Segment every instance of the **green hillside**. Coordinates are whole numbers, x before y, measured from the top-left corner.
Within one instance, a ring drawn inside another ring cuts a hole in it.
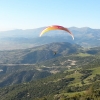
[[[94,99],[95,100],[99,100],[100,98],[100,49],[99,47],[87,49],[84,49],[79,46],[67,44],[65,43],[54,43],[52,44],[44,45],[40,47],[32,48],[24,50],[20,50],[15,52],[8,51],[4,51],[6,57],[11,54],[13,58],[15,55],[20,55],[20,57],[18,56],[20,58],[23,53],[25,55],[20,59],[22,59],[19,64],[17,63],[9,64],[11,63],[0,64],[0,91],[0,100],[90,100]],[[21,63],[21,61],[27,56],[27,60],[27,62],[29,57],[27,55],[30,53],[30,51],[32,52],[40,50],[48,49],[48,53],[46,51],[45,54],[48,54],[51,50],[57,49],[58,50],[56,55],[55,55],[51,52],[52,57],[50,59],[46,59],[40,62],[35,62],[33,65],[30,61],[30,63]],[[17,62],[20,60],[15,58],[14,60]],[[11,52],[7,55],[6,56],[7,53],[5,52]],[[77,49],[72,49],[73,47]],[[67,46],[68,48],[65,47]]]
[[[43,79],[26,83],[16,85],[8,87],[1,88],[0,91],[0,96],[1,100],[34,100],[48,100],[52,99],[53,100],[57,100],[57,98],[65,98],[64,100],[75,100],[73,99],[67,99],[70,98],[81,95],[82,96],[77,98],[84,98],[88,97],[86,96],[90,97],[90,94],[88,92],[91,87],[93,88],[93,90],[91,94],[92,95],[96,98],[96,95],[94,94],[98,93],[98,98],[100,95],[99,96],[100,89],[99,91],[100,83],[100,66],[98,67],[96,67],[95,64],[93,68],[86,69],[82,68],[75,70],[77,69],[74,69],[63,71],[59,73],[55,74]],[[42,99],[44,97],[48,99]],[[79,100],[81,99],[76,99]],[[38,98],[42,98],[40,99]],[[62,100],[64,99],[60,99]],[[84,100],[86,99],[82,99]],[[87,98],[86,100],[88,100]]]
[[[86,53],[81,53],[82,51],[79,52],[71,55],[69,55],[56,57],[52,59],[44,61],[39,63],[31,64],[1,64],[0,67],[0,80],[1,78],[0,83],[0,87],[4,87],[5,86],[17,84],[25,82],[30,82],[30,81],[39,79],[44,78],[51,75],[61,72],[65,71],[65,70],[69,71],[67,70],[73,70],[83,68],[92,68],[93,65],[93,68],[95,63],[96,66],[100,65],[99,60],[99,59],[96,55],[88,54],[87,54],[85,50],[84,52]]]

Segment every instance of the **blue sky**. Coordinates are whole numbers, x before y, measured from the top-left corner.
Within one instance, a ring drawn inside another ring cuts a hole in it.
[[[72,26],[79,27],[88,27],[93,28],[100,29],[100,0],[0,0],[0,31],[4,30],[17,29],[32,29],[45,26],[54,25],[61,25],[67,27],[74,27]]]

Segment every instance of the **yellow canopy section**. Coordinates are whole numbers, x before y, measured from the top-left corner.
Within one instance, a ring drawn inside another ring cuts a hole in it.
[[[50,26],[46,28],[40,33],[40,37],[45,33],[52,30],[63,30],[67,32],[72,36],[72,37],[74,41],[74,36],[73,35],[69,30],[69,29],[62,26],[57,25],[54,25]]]

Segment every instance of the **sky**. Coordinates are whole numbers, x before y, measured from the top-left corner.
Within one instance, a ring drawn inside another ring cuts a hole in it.
[[[46,26],[55,25],[59,25],[67,27],[76,27],[80,28],[83,27],[88,27],[96,29],[100,29],[100,0],[0,0],[0,31],[10,30],[15,29],[33,29]]]

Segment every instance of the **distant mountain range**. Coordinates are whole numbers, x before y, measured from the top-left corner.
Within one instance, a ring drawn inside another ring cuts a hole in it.
[[[40,27],[42,28],[32,29],[24,30],[18,29],[20,30],[3,31],[0,32],[0,50],[4,50],[21,49],[33,47],[39,45],[41,45],[54,42],[67,42],[75,44],[78,44],[84,47],[93,47],[100,46],[100,29],[94,29],[87,27],[79,28],[75,27],[71,27],[69,28],[72,33],[74,34],[75,40],[73,41],[70,35],[64,31],[57,31],[59,30],[54,31],[50,31],[46,34],[45,34],[41,37],[39,37],[40,32],[46,27]]]

